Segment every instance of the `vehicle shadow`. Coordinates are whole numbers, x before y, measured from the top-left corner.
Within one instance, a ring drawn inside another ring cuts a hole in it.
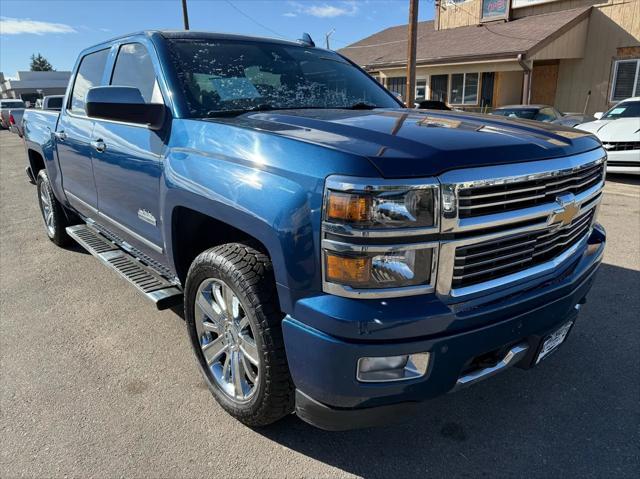
[[[405,424],[383,428],[341,432],[325,432],[307,425],[293,415],[270,427],[257,430],[260,434],[292,450],[347,472],[365,477],[483,476],[504,477],[603,476],[615,471],[617,477],[632,477],[637,471],[637,452],[630,438],[637,437],[640,392],[637,353],[640,336],[636,315],[640,308],[640,271],[603,264],[576,326],[564,346],[537,368],[527,371],[513,369],[468,389],[425,402],[422,413]]]

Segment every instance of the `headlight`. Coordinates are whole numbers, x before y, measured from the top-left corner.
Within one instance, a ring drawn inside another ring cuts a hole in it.
[[[327,281],[360,289],[374,289],[423,285],[429,284],[431,278],[432,248],[419,249],[380,253],[363,253],[348,255],[327,251],[325,255],[325,269]]]
[[[415,237],[436,234],[439,228],[438,219],[439,188],[437,181],[374,180],[344,177],[331,177],[326,181],[323,218],[323,283],[325,292],[350,297],[372,298],[402,296],[431,292],[433,289],[438,243]]]
[[[327,184],[325,198],[324,221],[361,230],[371,229],[430,228],[436,226],[437,220],[436,214],[438,189],[436,183],[391,182],[387,181],[379,184],[368,184],[359,180],[351,183],[345,177],[328,179]]]

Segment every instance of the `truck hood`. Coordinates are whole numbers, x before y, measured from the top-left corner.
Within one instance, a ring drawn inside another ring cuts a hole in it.
[[[582,124],[576,128],[595,134],[603,143],[607,142],[628,141],[637,141],[640,136],[640,118],[621,118],[609,120],[598,120]]]
[[[238,117],[214,120],[263,131],[368,158],[385,178],[433,176],[450,169],[475,166],[505,164],[566,156],[598,148],[601,144],[592,135],[562,126],[458,112],[399,109],[354,110],[308,109],[304,110],[281,110],[245,114]]]

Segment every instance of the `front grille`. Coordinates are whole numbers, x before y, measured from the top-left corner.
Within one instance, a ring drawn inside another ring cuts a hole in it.
[[[619,151],[640,150],[640,141],[628,141],[626,142],[605,142],[603,145],[606,150],[610,152],[613,151]]]
[[[640,167],[640,161],[635,161],[613,160],[608,160],[607,162],[607,166],[612,167]]]
[[[579,169],[566,172],[559,172],[546,177],[533,180],[512,182],[496,185],[461,188],[459,192],[459,218],[467,218],[516,210],[547,203],[554,203],[557,196],[568,193],[578,194],[585,191],[602,181],[604,176],[604,163],[592,164]]]
[[[456,248],[452,288],[464,287],[487,281],[521,271],[546,262],[559,255],[581,240],[588,233],[594,214],[594,208],[576,218],[568,225],[557,230],[553,227],[500,238],[496,240]]]

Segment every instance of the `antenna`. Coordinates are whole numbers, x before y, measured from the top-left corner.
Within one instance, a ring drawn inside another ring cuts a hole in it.
[[[309,34],[309,33],[304,32],[298,42],[304,45],[310,46],[311,47],[315,47],[315,43],[314,42]]]

